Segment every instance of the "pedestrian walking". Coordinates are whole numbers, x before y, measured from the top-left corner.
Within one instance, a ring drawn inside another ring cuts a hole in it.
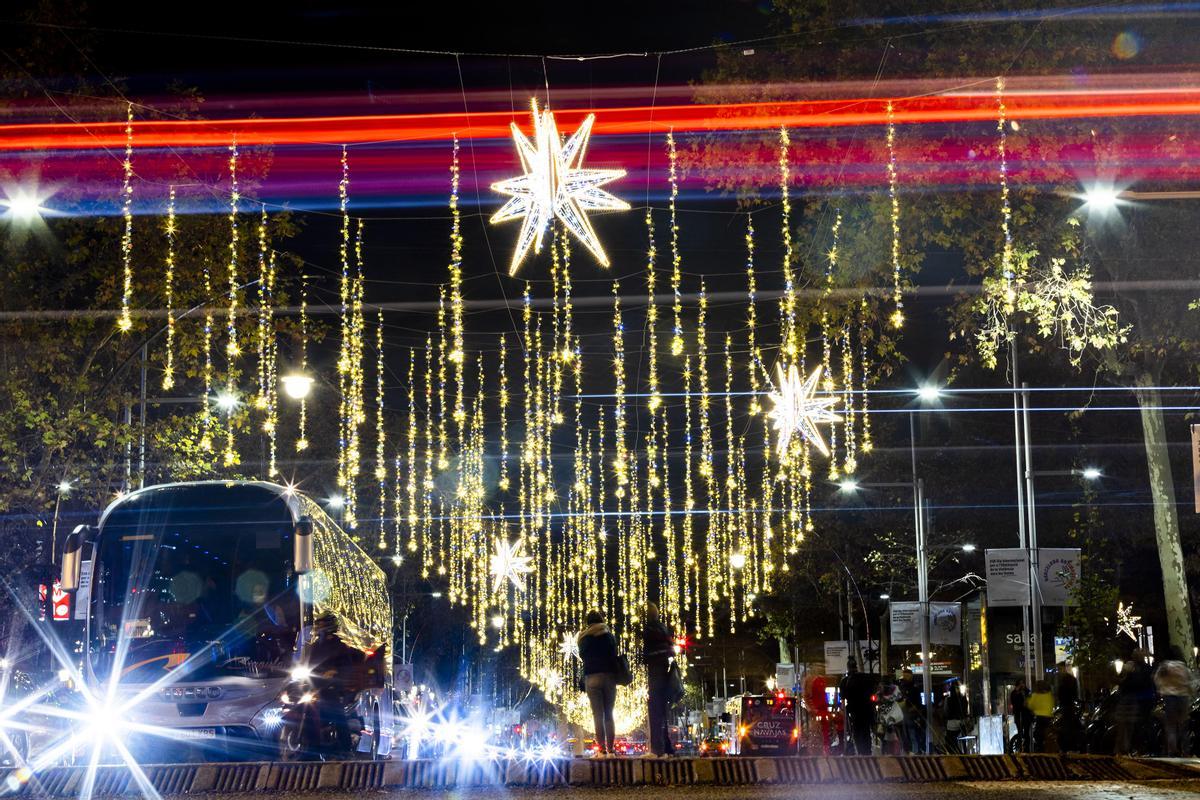
[[[1118,755],[1128,755],[1136,750],[1140,752],[1145,744],[1145,731],[1156,695],[1152,672],[1145,659],[1146,651],[1137,648],[1123,667],[1117,690],[1118,699],[1115,712],[1116,726],[1116,751]]]
[[[1052,720],[1054,709],[1054,700],[1050,685],[1046,680],[1038,680],[1033,691],[1027,702],[1028,709],[1033,719],[1033,743],[1032,752],[1046,753],[1046,738]]]
[[[1028,707],[1030,692],[1024,678],[1019,678],[1010,694],[1009,701],[1016,730],[1014,751],[1021,752],[1030,752],[1032,744],[1031,739],[1032,715]]]
[[[614,714],[619,666],[616,640],[600,612],[592,610],[585,617],[586,626],[577,639],[579,654],[583,664],[584,688],[592,711],[597,748],[601,757],[614,756],[615,725]]]
[[[659,608],[654,604],[647,604],[642,642],[643,650],[642,655],[647,674],[648,694],[649,748],[648,757],[665,757],[673,754],[674,748],[669,736],[667,711],[671,701],[670,692],[672,661],[675,655],[675,637],[668,627],[662,622]]]
[[[872,755],[872,734],[875,712],[872,696],[875,689],[875,683],[870,676],[858,671],[856,659],[850,658],[847,664],[847,673],[841,684],[842,700],[846,713],[850,737],[853,741],[855,755]]]
[[[903,698],[904,724],[904,734],[906,751],[912,753],[922,753],[925,749],[924,732],[925,711],[921,688],[917,687],[912,670],[904,670],[899,685]]]
[[[1184,661],[1181,650],[1176,646],[1171,646],[1168,653],[1168,658],[1160,663],[1153,674],[1154,685],[1159,695],[1163,698],[1164,706],[1163,720],[1166,756],[1171,757],[1182,756],[1181,749],[1186,737],[1188,718],[1194,691],[1194,676]]]

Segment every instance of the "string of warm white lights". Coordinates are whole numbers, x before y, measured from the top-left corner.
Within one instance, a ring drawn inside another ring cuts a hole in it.
[[[1005,85],[1003,77],[997,77],[996,82],[997,129],[998,135],[997,148],[999,181],[1001,202],[1001,229],[1003,237],[1003,245],[1000,257],[1000,273],[1002,288],[1004,313],[1006,317],[1013,313],[1016,303],[1016,291],[1015,284],[1019,278],[1014,272],[1013,259],[1012,216],[1008,175],[1007,148],[1007,113],[1003,94]]]
[[[226,349],[226,371],[225,404],[226,408],[225,445],[222,455],[222,463],[227,469],[236,466],[240,460],[236,447],[237,377],[237,359],[240,352],[237,327],[239,280],[238,253],[239,241],[238,215],[240,198],[238,180],[238,152],[236,141],[230,145],[228,165],[230,178],[229,224],[230,230],[229,254],[227,263],[228,285],[228,307],[226,329],[227,338]]]
[[[173,389],[175,382],[175,351],[176,323],[174,310],[176,257],[176,187],[170,186],[165,228],[166,242],[166,253],[164,261],[164,301],[166,314],[165,357],[161,386],[165,390]]]
[[[302,274],[300,280],[300,309],[299,320],[300,328],[299,359],[299,377],[303,380],[308,380],[308,338],[309,334],[308,325],[307,300],[308,294],[307,275]],[[298,424],[298,433],[295,445],[296,452],[302,452],[308,448],[309,444],[307,436],[307,392],[303,392],[299,399]]]
[[[201,434],[199,445],[202,452],[211,452],[214,446],[213,437],[214,420],[212,412],[213,368],[212,348],[213,340],[214,316],[211,305],[206,303],[204,309],[202,345],[203,361],[202,373],[203,391],[201,409]],[[202,274],[204,297],[210,297],[213,290],[210,261],[206,257],[202,262]]]
[[[896,329],[901,328],[904,322],[903,303],[901,288],[901,243],[900,210],[898,192],[898,179],[896,149],[895,145],[896,133],[893,104],[890,100],[887,104],[887,132],[886,136],[887,154],[887,172],[890,220],[891,224],[891,260],[893,283],[892,301],[893,309],[890,319],[892,327]]]
[[[117,325],[122,332],[128,332],[132,327],[132,319],[130,310],[133,287],[133,278],[132,257],[133,241],[132,237],[133,225],[132,203],[133,191],[132,181],[133,175],[133,108],[131,102],[127,106],[127,117],[125,129],[125,152],[122,164],[123,178],[121,194],[123,223],[121,244],[122,270],[122,283],[121,310]]]

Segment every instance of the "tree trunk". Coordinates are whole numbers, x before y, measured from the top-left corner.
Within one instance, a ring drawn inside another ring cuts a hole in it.
[[[1138,375],[1136,394],[1140,408],[1151,495],[1153,503],[1156,538],[1162,574],[1170,643],[1180,648],[1185,658],[1190,660],[1194,642],[1189,595],[1181,544],[1172,471],[1169,459],[1160,395],[1152,375],[1144,372]]]

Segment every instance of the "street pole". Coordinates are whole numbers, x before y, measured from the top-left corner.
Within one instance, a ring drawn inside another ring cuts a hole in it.
[[[1031,647],[1033,652],[1032,669],[1038,681],[1045,677],[1040,587],[1038,579],[1039,575],[1039,563],[1035,503],[1034,480],[1029,418],[1029,397],[1027,383],[1022,383],[1021,399],[1024,436],[1024,457],[1026,480],[1026,500],[1030,597],[1030,614],[1032,618]]]
[[[1014,450],[1016,465],[1019,545],[1023,550],[1028,547],[1026,533],[1026,510],[1025,485],[1026,479],[1022,446],[1021,414],[1017,389],[1019,384],[1018,352],[1015,339],[1010,342],[1010,359],[1012,367],[1014,438]],[[1022,641],[1026,687],[1031,688],[1032,678],[1029,608],[1028,603],[1021,606],[1022,620]]]
[[[915,439],[915,416],[911,410],[909,414],[910,428],[910,451],[914,498],[914,522],[918,577],[918,594],[920,614],[919,622],[923,664],[922,677],[924,703],[926,714],[925,737],[925,754],[931,753],[932,733],[932,661],[930,650],[929,607],[927,572],[927,555],[924,522],[924,495],[923,480],[918,478],[917,469]]]

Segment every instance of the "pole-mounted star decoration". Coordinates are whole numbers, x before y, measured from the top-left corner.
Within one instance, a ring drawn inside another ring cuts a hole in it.
[[[533,558],[524,555],[524,544],[520,540],[511,543],[503,540],[497,540],[495,551],[490,560],[490,570],[493,580],[493,591],[499,591],[508,580],[519,592],[524,592],[526,587],[524,576],[532,571],[531,562]]]
[[[774,406],[770,414],[777,433],[777,450],[781,457],[787,454],[793,435],[798,434],[811,443],[825,456],[829,456],[829,450],[816,426],[816,424],[841,422],[841,417],[830,408],[838,402],[835,396],[816,397],[815,392],[820,380],[822,366],[817,366],[807,379],[802,381],[797,366],[793,364],[785,371],[782,365],[778,365],[778,387],[768,395]]]
[[[1134,615],[1132,605],[1127,607],[1121,602],[1119,602],[1117,612],[1116,625],[1118,633],[1123,633],[1136,642],[1140,642],[1140,635],[1143,628],[1140,616]]]
[[[572,659],[581,659],[577,638],[569,633],[564,634],[560,643],[558,649],[564,660],[569,661]]]
[[[513,122],[510,129],[525,174],[492,184],[492,190],[511,197],[491,218],[492,224],[518,218],[523,220],[509,272],[513,275],[531,248],[540,254],[545,233],[556,216],[604,267],[610,264],[586,212],[596,210],[628,210],[630,205],[599,187],[626,175],[622,169],[583,169],[582,164],[595,116],[590,114],[564,144],[560,137],[553,113],[548,110],[539,110],[536,99],[532,103],[534,134],[532,143]]]

